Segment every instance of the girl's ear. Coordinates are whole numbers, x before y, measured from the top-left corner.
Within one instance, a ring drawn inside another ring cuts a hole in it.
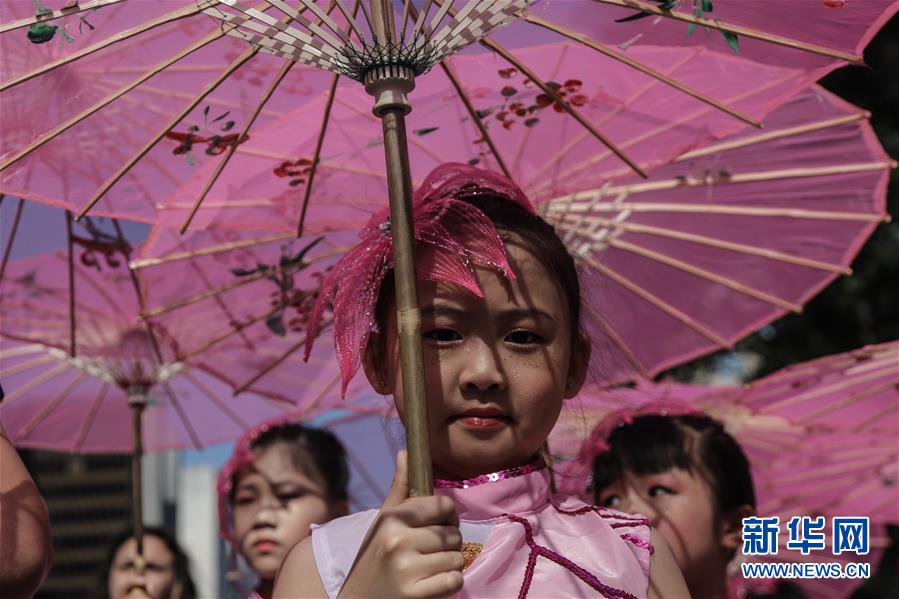
[[[578,337],[573,346],[568,375],[565,388],[564,399],[570,399],[577,395],[585,382],[591,355],[592,345],[589,338],[584,334],[579,332]]]
[[[748,517],[755,515],[755,510],[750,504],[745,504],[734,510],[730,511],[729,515],[725,515],[722,524],[720,541],[722,548],[729,552],[735,551],[742,546],[742,519]]]
[[[376,392],[382,395],[389,395],[391,391],[388,386],[386,372],[386,362],[384,358],[382,349],[384,345],[383,340],[378,333],[372,332],[369,337],[363,360],[363,368],[368,381]]]

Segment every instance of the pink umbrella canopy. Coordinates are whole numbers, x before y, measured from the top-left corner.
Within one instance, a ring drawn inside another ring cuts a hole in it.
[[[327,314],[324,331],[308,362],[302,362],[307,320],[323,274],[358,239],[353,231],[342,231],[297,239],[293,234],[250,238],[235,231],[223,230],[198,231],[184,237],[171,228],[155,227],[140,249],[140,256],[156,256],[133,261],[145,293],[144,317],[168,331],[178,343],[180,359],[215,374],[239,392],[247,390],[284,401],[296,402],[296,416],[308,419],[329,409],[344,408],[362,413],[391,411],[393,403],[374,393],[362,375],[355,377],[344,402],[340,396],[340,381]]]
[[[28,343],[4,339],[0,344],[0,373],[7,396],[0,406],[0,418],[12,441],[21,447],[76,453],[130,453],[132,449],[132,412],[125,392],[96,369],[89,358],[72,358],[63,350],[38,343]],[[248,393],[232,399],[231,389],[220,380],[199,369],[183,365],[167,382],[150,392],[149,404],[143,418],[144,449],[149,452],[205,447],[233,440],[255,424],[288,411],[292,405]]]
[[[159,325],[148,325],[139,318],[142,302],[137,281],[126,265],[131,246],[115,232],[94,221],[89,229],[74,226],[72,253],[64,250],[8,262],[0,287],[0,334],[6,338],[2,350],[2,375],[7,396],[2,405],[4,423],[14,441],[25,446],[82,452],[131,450],[130,405],[126,393],[149,392],[144,435],[148,450],[203,446],[232,439],[254,424],[295,407],[290,400],[279,401],[250,394],[234,397],[225,383],[204,370],[181,362],[177,342]]]
[[[596,380],[608,383],[647,377],[704,353],[727,346],[790,310],[794,312],[838,275],[848,273],[852,259],[879,221],[885,219],[885,190],[892,161],[883,153],[863,112],[817,87],[808,88],[765,119],[765,131],[744,130],[704,149],[687,151],[644,182],[634,178],[607,185],[603,154],[569,150],[587,142],[580,130],[566,129],[553,109],[537,112],[530,127],[515,113],[514,105],[532,93],[524,88],[504,98],[486,86],[484,99],[475,98],[476,109],[489,112],[489,132],[509,171],[558,230],[580,263],[589,310],[585,323],[594,342]],[[246,146],[295,158],[298,169],[285,176],[283,162],[257,157],[240,178],[225,174],[209,193],[205,225],[237,228],[252,223],[288,231],[272,234],[277,246],[299,218],[296,196],[302,194],[313,158],[315,139],[301,137],[319,110],[314,101],[294,113],[289,120],[258,133]],[[307,240],[317,231],[359,226],[382,201],[386,191],[377,127],[364,109],[365,96],[348,89],[332,107],[332,124],[321,150],[313,201],[306,215]],[[412,146],[418,149],[412,162],[413,180],[419,180],[435,165],[448,159],[496,169],[492,154],[482,148],[464,115],[443,103],[453,93],[434,91],[427,109],[409,115]],[[148,300],[150,317],[165,307],[171,319],[179,318],[178,301],[194,293],[150,285],[161,297]],[[142,274],[156,270],[154,259],[184,252],[174,244],[146,243],[136,265]],[[159,212],[176,224],[186,206],[179,201],[208,180],[203,168],[180,195],[172,197]],[[211,245],[227,252],[229,240],[250,243],[254,233],[223,230]],[[497,77],[497,83],[518,81],[480,68],[483,77]],[[466,56],[451,60],[452,67],[480,59]],[[200,251],[205,241],[187,242],[192,251]],[[225,272],[222,287],[234,277]],[[261,300],[254,313],[265,312]],[[355,92],[359,105],[349,104]]]
[[[789,414],[794,421],[819,427],[893,431],[899,426],[899,342],[889,342],[819,359],[788,367],[752,383],[739,399],[739,403],[754,406],[761,410]]]
[[[899,522],[899,418],[856,426],[833,417],[827,408],[839,408],[846,396],[842,393],[820,394],[816,403],[823,414],[809,419],[788,406],[771,404],[752,384],[746,387],[705,387],[664,382],[640,385],[633,389],[587,389],[565,413],[551,436],[550,446],[561,461],[578,456],[560,468],[559,485],[570,492],[585,493],[585,479],[594,455],[590,444],[610,434],[618,422],[625,422],[626,415],[703,412],[720,421],[741,445],[749,458],[757,497],[757,514],[765,516],[778,515],[782,522],[779,554],[759,559],[770,561],[821,561],[822,555],[784,551],[789,536],[784,524],[794,516],[868,516],[871,521],[871,554],[864,556],[826,554],[826,561],[861,561],[875,565],[888,542],[884,525]],[[819,377],[844,377],[856,393],[866,393],[875,410],[894,414],[899,408],[899,362],[896,342],[794,366],[805,375],[794,379],[805,384],[792,390],[797,396],[806,388],[823,388]],[[849,580],[797,580],[810,597],[828,598],[845,596],[857,582]],[[877,382],[851,369],[860,362],[852,356],[866,356],[872,360],[891,352],[893,369]],[[601,421],[582,448],[576,445]],[[891,379],[892,389],[884,392],[882,383]],[[768,385],[768,377],[756,382],[762,389]],[[833,546],[828,524],[826,546]],[[737,586],[747,583],[739,578]]]
[[[799,66],[807,68],[832,68],[836,59],[860,61],[863,49],[876,33],[899,9],[899,3],[894,0],[794,0],[787,2],[772,2],[768,0],[677,0],[673,2],[657,2],[646,0],[591,0],[592,14],[578,9],[572,1],[549,4],[547,17],[562,21],[589,14],[591,20],[582,27],[593,37],[611,45],[634,48],[644,44],[667,46],[699,46],[722,51],[735,51],[752,60],[768,64]],[[540,15],[541,4],[531,10]]]
[[[90,213],[155,222],[155,204],[168,196],[203,163],[211,162],[239,173],[255,130],[329,88],[337,79],[322,70],[301,65],[290,68],[264,44],[250,47],[216,17],[234,9],[226,3],[174,0],[153,3],[134,0],[94,0],[77,4],[55,1],[12,0],[6,3],[0,41],[5,60],[0,63],[0,96],[6,129],[0,147],[0,192],[45,202],[79,212],[94,204]],[[692,87],[700,69],[712,84],[697,89],[719,103],[733,102],[746,119],[759,119],[794,90],[801,79],[806,84],[822,74],[822,62],[791,59],[808,53],[776,46],[771,55],[784,58],[760,82],[781,89],[781,95],[769,88],[763,97],[741,98],[749,73],[730,61],[739,58],[726,47],[719,61],[679,62],[680,58],[707,51],[702,47],[676,48],[631,48],[626,56]],[[536,3],[533,14],[505,28],[515,46],[564,39],[533,20],[558,18],[563,29],[591,35],[607,22],[606,8],[592,2]],[[804,12],[805,19],[819,24],[804,37],[822,44],[834,40],[838,47],[860,49],[893,6],[871,1],[874,8]],[[655,108],[642,115],[644,122],[695,113],[701,105],[681,104],[680,92],[635,69],[635,80],[623,88],[637,94],[644,85],[641,103]],[[741,122],[715,109],[692,117],[709,125],[701,135],[694,125],[691,140],[669,146],[664,137],[654,143],[667,154],[728,132]],[[308,1],[301,7],[312,25],[329,16],[341,34],[349,25],[345,17],[354,9],[346,4]],[[575,76],[582,80],[600,64],[604,73],[634,69],[598,53],[593,43],[590,65]],[[548,88],[543,90],[576,129],[579,94],[570,93],[567,100]],[[519,52],[507,54],[503,46],[489,42],[496,69],[525,71],[515,66]],[[648,169],[664,158],[637,148],[631,161]],[[536,90],[549,79],[540,64],[527,65],[540,80],[524,84]],[[757,8],[746,24],[767,28],[769,19]],[[446,3],[443,26],[453,22],[451,15],[466,2]],[[263,1],[258,6],[277,19],[286,15]],[[457,79],[466,91],[479,86],[461,73]],[[630,97],[612,94],[610,112]],[[831,67],[857,56],[825,60]],[[430,18],[436,17],[438,3],[429,3]],[[616,124],[610,123],[609,138],[615,142]],[[748,58],[755,60],[769,56],[749,51]],[[413,14],[414,7],[405,6],[398,16]],[[293,164],[285,169],[302,172],[304,165]],[[687,125],[675,121],[673,127],[679,131]],[[424,78],[446,77],[441,71]],[[671,113],[661,108],[674,101]],[[665,95],[665,102],[654,101],[656,95]],[[451,47],[458,49],[474,37]]]
[[[57,28],[51,40],[37,45],[29,27],[17,27],[19,20],[34,17],[36,4],[31,0],[13,0],[4,3],[3,25],[0,29],[0,84],[4,130],[0,147],[3,167],[34,146],[35,152],[2,172],[1,192],[77,211],[109,177],[157,131],[161,124],[181,113],[206,85],[237,62],[246,61],[168,129],[138,169],[123,174],[113,193],[99,201],[94,214],[154,222],[153,203],[160,193],[170,193],[201,163],[219,160],[251,119],[260,126],[278,117],[327,88],[329,76],[315,69],[296,67],[281,75],[285,62],[270,56],[255,56],[247,62],[247,45],[224,34],[191,0],[158,2],[86,2],[62,13],[68,15],[36,26]],[[99,47],[117,33],[145,28],[145,33],[106,47]],[[281,81],[261,111],[254,116],[258,95],[264,94],[273,79]],[[72,58],[78,58],[18,84],[21,77]],[[166,64],[174,52],[196,47],[171,65]],[[46,9],[74,3],[46,2]],[[142,84],[131,87],[137,79],[146,79]]]

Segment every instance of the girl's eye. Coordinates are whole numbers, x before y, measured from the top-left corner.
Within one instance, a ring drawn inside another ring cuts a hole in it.
[[[256,497],[251,495],[246,495],[244,496],[239,496],[235,498],[235,504],[241,506],[250,505],[256,501]]]
[[[424,334],[424,337],[432,341],[439,343],[448,343],[461,340],[462,338],[458,332],[448,328],[437,328],[429,331]]]
[[[532,345],[537,344],[543,341],[543,338],[538,334],[531,331],[523,330],[515,331],[509,334],[505,339],[509,342],[518,345]]]
[[[620,502],[620,497],[616,495],[609,495],[602,499],[601,504],[605,507],[615,508]]]
[[[670,488],[662,485],[652,485],[649,490],[649,496],[653,498],[668,495],[672,495],[676,493]]]
[[[283,493],[278,495],[278,499],[283,503],[287,503],[295,499],[301,498],[305,494],[302,492],[296,491],[298,492]]]

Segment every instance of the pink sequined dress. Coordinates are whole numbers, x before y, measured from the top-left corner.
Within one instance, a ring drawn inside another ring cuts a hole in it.
[[[476,548],[473,559],[464,571],[464,586],[455,598],[524,598],[573,597],[647,598],[651,548],[649,523],[641,517],[588,505],[573,497],[562,497],[551,494],[549,471],[541,461],[526,466],[490,474],[464,481],[435,481],[435,493],[453,498],[461,522],[460,526],[466,549]],[[317,569],[329,597],[336,598],[347,576],[365,536],[378,514],[378,510],[368,510],[318,526],[313,525],[312,542]]]

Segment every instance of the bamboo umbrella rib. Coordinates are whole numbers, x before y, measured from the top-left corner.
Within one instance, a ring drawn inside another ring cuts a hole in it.
[[[8,406],[15,402],[20,397],[28,393],[32,390],[60,375],[70,370],[70,366],[66,363],[62,362],[55,367],[45,372],[7,394],[3,402],[4,406]]]
[[[414,43],[418,43],[420,34],[424,31],[427,33],[426,29],[423,30],[430,8],[432,4],[432,0],[424,0],[423,6],[415,18],[415,21],[412,32],[410,36]],[[414,5],[411,10],[416,11]]]
[[[626,55],[573,30],[534,15],[525,15],[524,21],[555,32],[563,36],[587,46],[606,56],[623,63],[680,91],[689,95],[694,98],[728,114],[748,124],[758,127],[762,126],[761,122],[734,109],[688,86],[673,79],[658,71],[631,58]]]
[[[234,143],[230,145],[227,151],[216,166],[191,208],[189,213],[180,228],[180,233],[185,233],[203,202],[234,154],[237,147],[247,136],[250,129],[259,115],[261,110],[269,100],[295,63],[286,61],[259,100],[250,115],[244,127],[240,132]]]
[[[194,385],[208,400],[214,404],[233,420],[241,430],[248,430],[252,426],[238,414],[225,402],[213,392],[200,380],[189,371],[186,371],[181,374]]]
[[[242,286],[280,273],[291,266],[284,267],[279,265],[264,272],[260,272],[240,278],[236,281],[219,287],[161,307],[155,308],[141,314],[141,318],[152,318],[171,311],[218,295]],[[347,251],[352,246],[341,246],[310,258],[305,264],[311,264],[319,260],[341,254]]]
[[[678,127],[688,125],[702,119],[711,109],[707,105],[687,114],[682,115],[678,118],[670,120],[664,124],[638,135],[631,137],[628,141],[621,144],[621,148],[626,149],[651,140],[666,132]],[[747,90],[725,100],[729,103],[733,103],[749,99],[791,80],[795,75],[789,74],[777,80],[771,80],[753,89]],[[607,150],[602,152],[598,152],[563,172],[558,175],[565,178],[576,174],[596,165],[607,159],[612,154]],[[621,169],[606,174],[606,179],[624,175],[629,173]],[[698,54],[701,49],[697,48],[693,54]],[[544,186],[548,185],[547,181]]]
[[[132,260],[129,264],[130,269],[137,270],[149,267],[157,266],[171,262],[218,254],[260,245],[295,239],[293,234],[281,234],[261,238],[229,242],[205,247],[195,250],[174,253],[159,257]]]
[[[608,218],[583,216],[582,221],[591,225],[619,229],[630,232],[654,235],[691,242],[745,254],[757,256],[805,267],[846,275],[852,275],[851,268],[836,264],[810,259],[760,247],[740,244],[706,236],[641,224],[616,221]],[[584,233],[575,230],[575,234],[584,235]],[[569,219],[574,219],[572,215],[565,215]]]
[[[187,432],[190,438],[192,443],[196,449],[202,448],[202,444],[196,432],[190,422],[178,398],[168,383],[163,383],[163,388],[180,420],[182,425]]]
[[[581,125],[597,139],[631,168],[635,172],[644,177],[648,175],[618,147],[597,130],[572,106],[525,65],[511,54],[502,46],[488,37],[484,37],[480,39],[480,44],[497,53],[539,87]],[[434,0],[441,7],[440,12],[450,9],[453,0]],[[453,8],[449,13],[455,17],[456,12]],[[432,30],[436,24],[432,21]]]
[[[751,146],[779,139],[800,135],[869,119],[871,114],[866,111],[860,111],[853,114],[820,121],[746,137],[730,141],[714,144],[684,153],[672,161],[676,163],[700,157]]]
[[[754,29],[724,22],[720,20],[701,17],[686,13],[670,10],[665,10],[641,0],[592,0],[595,2],[637,9],[644,12],[739,35],[787,47],[851,62],[860,62],[862,57],[854,54],[760,31]]]
[[[330,119],[330,115],[334,102],[339,78],[339,74],[334,74],[331,79],[330,85],[321,123],[317,137],[316,144],[309,173],[305,185],[304,194],[301,206],[296,232],[296,237],[301,238],[304,232],[306,215],[313,187],[314,178],[318,170],[319,163],[321,159],[321,152]]]
[[[639,245],[617,239],[610,239],[606,243],[611,247],[627,251],[678,269],[693,275],[721,285],[753,298],[796,313],[801,313],[802,306],[764,292],[729,278],[649,249]]]
[[[222,312],[228,323],[236,321],[235,316],[220,295],[214,295],[212,299]],[[193,261],[188,262],[198,277],[209,290],[213,289],[211,282],[202,268]],[[253,347],[253,342],[240,331],[238,331],[245,345],[248,349]]]
[[[805,416],[797,421],[801,424],[808,424],[816,419],[820,417],[861,402],[879,394],[896,388],[899,383],[899,369],[897,369],[897,375],[894,380],[865,389],[857,393],[850,394],[842,400],[831,403]],[[896,398],[899,402],[899,393]]]
[[[4,377],[8,378],[14,376],[31,369],[44,364],[55,361],[55,358],[48,354],[44,354],[16,364],[8,368],[4,368],[0,373]]]
[[[92,45],[67,55],[55,61],[48,63],[20,76],[1,84],[0,91],[4,91],[43,74],[94,53],[116,43],[123,41],[147,31],[168,23],[198,14],[203,10],[195,5],[186,5],[176,10],[121,32]]]
[[[215,7],[206,8],[203,12],[217,20],[236,25],[239,30],[231,30],[229,34],[258,43],[267,42],[270,47],[276,50],[282,50],[284,44],[299,52],[306,52],[319,58],[332,58],[339,54],[342,44],[327,33],[311,23],[296,10],[274,0],[264,0],[268,6],[282,5],[277,8],[287,16],[280,20],[258,9],[244,7],[234,0],[219,0],[220,4],[226,5],[236,10],[237,14],[226,13]],[[289,25],[292,20],[315,32],[314,36]],[[242,27],[260,35],[257,36],[249,35],[250,39],[245,38],[245,34],[238,32]]]
[[[317,4],[315,0],[298,0],[302,5],[313,12],[319,21],[318,23],[304,18],[298,21],[339,52],[343,49],[344,44],[348,44],[352,43],[347,34],[330,18],[329,13],[336,7],[336,2],[332,1],[327,10],[323,11]],[[282,0],[266,0],[271,4],[276,6],[281,10],[295,19],[298,19],[292,13],[297,11],[287,6]],[[337,40],[320,26],[321,23],[325,24],[329,29],[340,37],[341,41]]]
[[[508,52],[505,48],[485,37],[481,40],[481,44],[497,53],[537,85],[545,93],[557,103],[582,126],[607,148],[630,167],[636,173],[645,178],[648,175],[617,146],[596,129],[573,107],[524,64]]]
[[[858,432],[863,430],[872,423],[877,421],[892,412],[899,410],[899,401],[892,403],[860,423],[853,428],[853,432]]]
[[[567,203],[573,195],[575,202],[569,210],[574,211],[583,211],[588,209],[580,205],[576,202],[592,200],[597,194],[610,195],[626,194],[631,195],[688,187],[699,187],[715,185],[750,183],[797,178],[803,178],[886,170],[895,167],[891,161],[887,161],[813,167],[732,173],[726,176],[673,178],[613,186],[601,189],[587,190],[549,200],[550,203],[563,200]]]
[[[14,240],[16,236],[24,205],[24,199],[19,199],[16,208],[10,232],[4,248],[2,259],[0,262],[0,282],[2,282],[9,259]]]
[[[365,39],[365,36],[359,27],[356,21],[358,4],[361,4],[361,0],[358,0],[351,14],[342,0],[336,0],[337,7],[343,15],[347,22],[349,29],[356,33],[358,40],[361,44]],[[349,43],[353,43],[352,39],[348,36],[347,41]]]
[[[556,167],[562,159],[568,156],[572,149],[589,137],[589,132],[583,131],[577,135],[564,146],[557,151],[553,159],[546,161],[540,168],[536,168],[522,187],[530,187],[534,181],[540,180],[546,172]],[[638,89],[618,106],[613,108],[608,114],[604,116],[596,123],[596,127],[600,128],[623,112],[628,107],[633,105],[638,100],[653,89],[660,83],[658,79],[650,78],[643,87]],[[666,75],[670,77],[699,54],[699,49],[695,49],[693,52],[687,53],[680,59],[668,67]]]
[[[234,393],[236,395],[245,391],[252,385],[265,375],[270,372],[282,363],[289,357],[306,344],[306,338],[304,335],[298,342],[293,345],[286,351],[272,362],[260,370],[247,381],[237,387]]]
[[[617,272],[602,264],[589,255],[577,257],[608,278],[637,295],[643,299],[679,321],[689,328],[713,342],[723,349],[731,349],[733,345],[683,312],[666,302]]]
[[[602,329],[604,333],[621,352],[624,356],[644,379],[650,379],[651,375],[646,368],[620,336],[593,306],[591,302],[585,302],[585,306],[588,313],[596,324]]]
[[[84,208],[79,213],[75,220],[79,220],[86,215],[95,204],[144,156],[155,146],[158,141],[184,118],[210,93],[214,90],[229,76],[241,66],[257,54],[258,50],[254,48],[250,48],[245,51],[223,70],[218,77],[204,87],[198,95],[174,118],[146,143],[144,147],[140,150],[108,180],[104,184],[94,195]]]
[[[796,472],[777,478],[778,485],[801,482],[820,477],[827,477],[829,481],[834,475],[843,474],[857,474],[860,467],[867,466],[876,465],[878,462],[871,463],[870,459],[865,460],[857,460],[834,464],[827,466],[818,465],[815,469],[796,473]]]
[[[97,414],[108,393],[110,386],[108,383],[104,382],[101,387],[96,398],[92,401],[91,406],[87,415],[79,430],[73,450],[75,454],[80,453],[88,433],[93,425]]]
[[[783,217],[788,218],[874,222],[888,221],[888,215],[867,213],[825,211],[808,209],[772,208],[761,208],[741,206],[729,206],[681,203],[647,202],[623,202],[619,203],[606,202],[594,204],[594,208],[599,211],[622,212],[620,211],[647,212],[697,213],[703,214],[730,215],[760,217]],[[576,204],[567,209],[575,211],[580,210]],[[549,211],[554,211],[553,207],[549,206]]]
[[[323,398],[335,388],[340,381],[340,373],[334,375],[328,383],[313,399],[308,402],[301,408],[300,413],[307,414],[318,406]]]
[[[244,329],[265,319],[283,309],[279,306],[267,312],[233,326],[225,333],[207,341],[199,346],[191,350],[183,355],[181,359],[186,360],[198,354],[244,330]]]
[[[35,343],[24,345],[20,345],[16,347],[8,348],[0,348],[0,360],[26,355],[43,352],[46,348],[41,344]],[[3,339],[2,335],[0,335],[0,341],[4,340]]]
[[[72,391],[76,387],[89,378],[85,372],[79,372],[75,377],[60,389],[58,393],[37,412],[18,432],[15,438],[15,442],[18,443],[26,439],[36,427],[46,419]]]
[[[455,90],[458,96],[481,135],[481,138],[485,141],[498,165],[504,174],[511,179],[512,175],[509,170],[505,162],[502,158],[494,142],[487,129],[482,122],[464,90],[461,86],[457,78],[445,61],[441,61],[439,64]]]
[[[790,406],[834,392],[843,391],[850,387],[871,381],[886,376],[895,375],[896,369],[896,365],[889,365],[885,368],[859,377],[842,378],[833,384],[818,386],[804,393],[797,394],[772,403],[767,406],[765,410],[778,410]]]
[[[2,162],[0,166],[0,171],[2,171],[67,130],[88,118],[138,86],[176,62],[225,35],[223,31],[215,31],[161,62],[142,73],[138,78],[118,89],[90,107],[66,120]],[[100,79],[100,83],[111,87],[116,84]],[[167,90],[166,95],[170,96],[173,91]]]
[[[39,15],[22,19],[0,26],[0,34],[13,30],[29,26],[33,24],[54,20],[61,17],[69,16],[96,9],[118,3],[124,0],[90,0],[82,3],[69,4],[59,9]]]

